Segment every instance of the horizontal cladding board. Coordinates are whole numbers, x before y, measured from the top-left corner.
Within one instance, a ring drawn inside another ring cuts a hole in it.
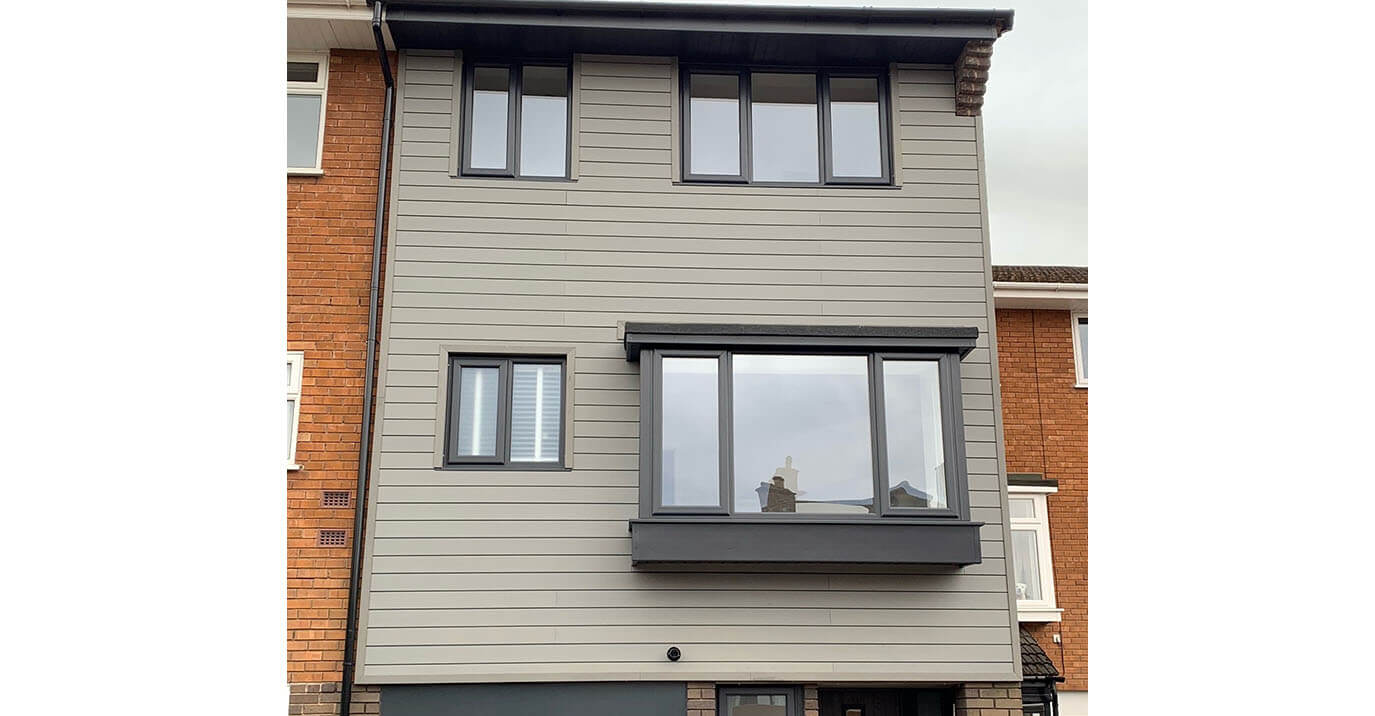
[[[1000,592],[1005,589],[1005,577],[956,574],[870,574],[717,572],[713,573],[693,572],[689,573],[621,571],[603,573],[489,574],[475,573],[453,574],[402,574],[374,575],[371,586],[375,593],[386,592],[412,593],[433,591],[572,590],[620,590],[635,591],[669,589],[773,591],[777,590],[850,591],[877,590],[911,592],[958,591],[967,592]],[[396,524],[383,522],[379,528]],[[404,523],[423,526],[432,523]]]
[[[662,658],[664,648],[662,643],[650,644],[618,644],[610,648],[606,645],[545,644],[536,649],[517,645],[446,646],[365,646],[365,659],[368,664],[476,664],[530,661],[537,660],[544,663],[575,662],[645,662]],[[978,661],[1001,662],[1010,659],[1010,645],[963,644],[959,645],[930,644],[917,646],[885,643],[876,645],[852,644],[833,644],[814,652],[814,661],[846,660],[851,661],[933,663],[948,661]],[[792,644],[720,644],[686,642],[678,645],[698,659],[727,662],[791,658],[795,660],[805,655]]]
[[[768,590],[714,588],[710,589],[603,589],[543,590],[524,589],[501,591],[466,590],[462,591],[377,591],[372,594],[371,608],[378,610],[411,610],[477,608],[499,605],[503,608],[573,608],[666,607],[689,608],[722,607],[760,608],[769,606],[823,608],[938,609],[995,609],[1006,604],[1005,582],[1001,589],[957,589],[886,591],[869,590],[843,591],[833,589],[807,590],[772,589]]]
[[[755,300],[777,302],[798,300],[807,301],[832,301],[838,304],[866,302],[878,305],[894,302],[926,300],[932,288],[980,286],[984,277],[982,273],[967,272],[963,273],[926,273],[918,285],[896,286],[839,286],[706,283],[676,283],[651,281],[619,282],[578,280],[568,281],[537,279],[451,278],[436,276],[396,276],[392,286],[399,292],[423,294],[562,296],[688,299]],[[800,309],[777,306],[778,310],[789,313]],[[949,321],[930,319],[933,324],[945,325]],[[608,310],[616,310],[615,305],[608,305]],[[805,311],[819,316],[819,311]]]
[[[771,209],[727,209],[718,207],[592,206],[581,204],[526,203],[515,206],[481,201],[425,201],[403,200],[398,202],[396,217],[495,218],[510,217],[513,213],[524,219],[537,219],[561,222],[607,222],[608,217],[614,217],[617,224],[646,223],[660,225],[686,224],[709,226],[725,224],[742,227],[757,225],[785,227],[783,239],[794,227],[837,226],[958,227],[979,228],[979,207],[976,199],[912,199],[904,211],[878,211]]]
[[[369,627],[388,628],[483,626],[500,625],[596,626],[601,625],[718,625],[722,626],[770,624],[805,626],[882,626],[898,623],[908,626],[1008,626],[1005,598],[1000,609],[957,608],[953,609],[845,609],[780,607],[774,608],[699,607],[681,608],[662,607],[598,608],[504,608],[377,611],[369,620]]]
[[[978,188],[963,184],[932,184],[898,190],[875,191],[864,195],[840,194],[763,194],[739,193],[718,187],[714,192],[700,191],[694,192],[656,191],[650,186],[634,191],[618,191],[614,189],[585,190],[545,182],[541,187],[476,185],[446,183],[437,185],[401,186],[396,193],[401,201],[462,202],[503,205],[509,213],[522,211],[525,205],[551,204],[568,204],[597,207],[605,211],[642,207],[688,209],[721,209],[788,210],[815,213],[836,209],[873,211],[924,212],[964,212],[978,209]],[[421,128],[408,131],[426,132],[435,130]]]
[[[800,644],[863,644],[878,641],[895,644],[1006,644],[1008,637],[1006,627],[926,627],[904,626],[865,627],[803,626],[748,626],[744,625],[697,627],[669,626],[599,626],[547,626],[461,627],[380,628],[368,630],[367,643],[373,646],[409,646],[532,644],[652,644],[701,642],[719,644],[795,643]]]
[[[920,262],[926,268],[910,271],[876,270],[869,271],[750,267],[736,268],[714,267],[636,266],[603,266],[579,263],[542,265],[526,264],[447,263],[405,260],[397,256],[394,273],[398,277],[443,277],[647,283],[659,282],[700,284],[759,283],[794,285],[851,285],[900,286],[923,285],[921,274],[961,271],[981,276],[982,260],[974,258],[931,258]]]
[[[1011,662],[946,662],[924,665],[905,663],[886,664],[835,662],[799,662],[776,660],[753,662],[715,662],[695,660],[670,664],[660,655],[657,659],[640,663],[558,663],[534,662],[489,664],[365,665],[360,670],[360,683],[426,683],[438,681],[470,683],[519,682],[545,682],[552,678],[562,681],[653,681],[776,682],[803,682],[842,681],[846,683],[893,683],[1016,680]]]
[[[534,328],[548,326],[602,326],[619,321],[662,318],[714,322],[727,315],[758,315],[753,311],[742,311],[731,308],[709,313],[700,313],[660,306],[659,311],[629,309],[617,312],[597,313],[582,311],[555,312],[529,309],[398,308],[394,310],[394,324],[522,325]],[[917,312],[930,318],[967,318],[966,324],[981,328],[986,321],[986,309],[982,303],[951,301],[911,302],[884,310],[880,307],[869,311],[864,307],[841,302],[829,307],[825,304],[779,306],[773,315],[782,317],[829,316],[854,316],[854,321],[871,325],[909,325],[911,320],[905,317]]]

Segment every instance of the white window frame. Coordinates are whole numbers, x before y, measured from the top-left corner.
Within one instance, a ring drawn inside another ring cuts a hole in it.
[[[1071,312],[1071,336],[1075,366],[1076,380],[1075,387],[1088,388],[1088,379],[1084,372],[1082,353],[1078,323],[1080,318],[1088,319],[1087,312]]]
[[[323,176],[322,163],[323,146],[327,108],[327,92],[329,68],[329,52],[319,53],[292,53],[288,55],[287,62],[316,62],[320,69],[315,82],[287,82],[287,94],[317,95],[321,97],[321,105],[320,118],[316,141],[317,150],[314,167],[287,167],[288,175]]]
[[[302,466],[296,463],[296,448],[299,437],[299,418],[301,410],[301,389],[304,354],[300,351],[287,351],[288,373],[287,400],[294,400],[295,409],[289,417],[290,424],[289,430],[292,437],[288,447],[287,470],[300,470]]]
[[[1057,487],[1009,486],[1009,520],[1010,530],[1035,530],[1036,536],[1042,598],[1038,600],[1017,600],[1017,616],[1019,622],[1060,622],[1063,610],[1056,607],[1052,555],[1047,504],[1047,495],[1057,493]],[[1036,518],[1012,518],[1010,499],[1015,498],[1032,499]],[[1007,552],[1010,561],[1013,550],[1009,542]]]

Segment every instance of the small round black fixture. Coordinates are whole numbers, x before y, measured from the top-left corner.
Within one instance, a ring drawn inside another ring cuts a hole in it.
[[[681,658],[682,654],[678,646],[672,646],[668,648],[666,655],[669,660],[675,662]]]

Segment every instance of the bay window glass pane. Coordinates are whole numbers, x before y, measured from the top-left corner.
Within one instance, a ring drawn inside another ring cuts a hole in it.
[[[318,81],[319,63],[315,62],[287,62],[287,82],[299,82],[314,83]]]
[[[477,67],[474,71],[470,135],[467,139],[470,146],[470,164],[473,168],[486,169],[506,169],[508,129],[509,68]]]
[[[751,145],[753,180],[758,181],[819,182],[818,118],[815,74],[799,74],[755,73],[751,75]]]
[[[736,176],[740,175],[740,126],[739,77],[735,75],[692,74],[689,81],[689,172],[695,174]]]
[[[287,439],[287,453],[288,461],[290,461],[294,452],[294,444],[296,440],[296,416],[297,404],[295,400],[289,398],[287,401]]]
[[[788,716],[788,696],[784,692],[774,694],[730,694],[726,696],[726,716]]]
[[[288,94],[288,167],[299,168],[316,168],[322,106],[323,98],[319,95],[307,94]]]
[[[1014,497],[1009,499],[1011,517],[1015,519],[1036,519],[1035,503],[1033,499],[1029,498],[1018,498]]]
[[[941,416],[939,365],[937,361],[885,360],[883,364],[884,402],[890,503],[892,507],[942,508],[947,506],[944,447]]]
[[[879,87],[877,78],[848,78],[836,77],[829,79],[832,176],[841,177],[877,178],[882,176],[880,144],[881,132],[878,98]]]
[[[559,457],[561,422],[561,366],[556,364],[516,364],[512,371],[511,439],[511,462],[556,462]]]
[[[868,362],[865,356],[739,355],[732,356],[733,403],[734,507],[737,513],[776,512],[858,514],[875,513],[868,385]]]
[[[458,439],[457,456],[496,456],[499,369],[495,367],[461,367],[460,372],[460,394],[458,418]]]
[[[1076,323],[1077,337],[1079,341],[1080,357],[1080,370],[1082,378],[1088,379],[1088,321],[1087,317],[1079,317]]]
[[[720,506],[720,487],[718,379],[719,360],[715,358],[693,358],[665,357],[662,361],[661,499],[664,506]]]
[[[568,145],[568,70],[564,67],[525,66],[523,70],[521,92],[520,135],[520,174],[526,176],[564,177],[566,173]]]
[[[1014,578],[1016,584],[1017,600],[1042,600],[1041,589],[1039,559],[1036,534],[1035,530],[1013,530],[1012,535]]]

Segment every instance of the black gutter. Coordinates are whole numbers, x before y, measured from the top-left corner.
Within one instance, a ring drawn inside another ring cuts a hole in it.
[[[385,4],[377,1],[373,9],[372,29],[385,84],[375,217],[374,236],[368,306],[368,335],[366,345],[365,379],[357,479],[354,504],[355,514],[350,567],[345,639],[340,694],[340,716],[349,716],[352,684],[354,680],[362,547],[366,501],[366,494],[374,395],[375,354],[377,350],[380,261],[384,236],[384,221],[387,191],[387,182],[395,84],[381,28]]]

